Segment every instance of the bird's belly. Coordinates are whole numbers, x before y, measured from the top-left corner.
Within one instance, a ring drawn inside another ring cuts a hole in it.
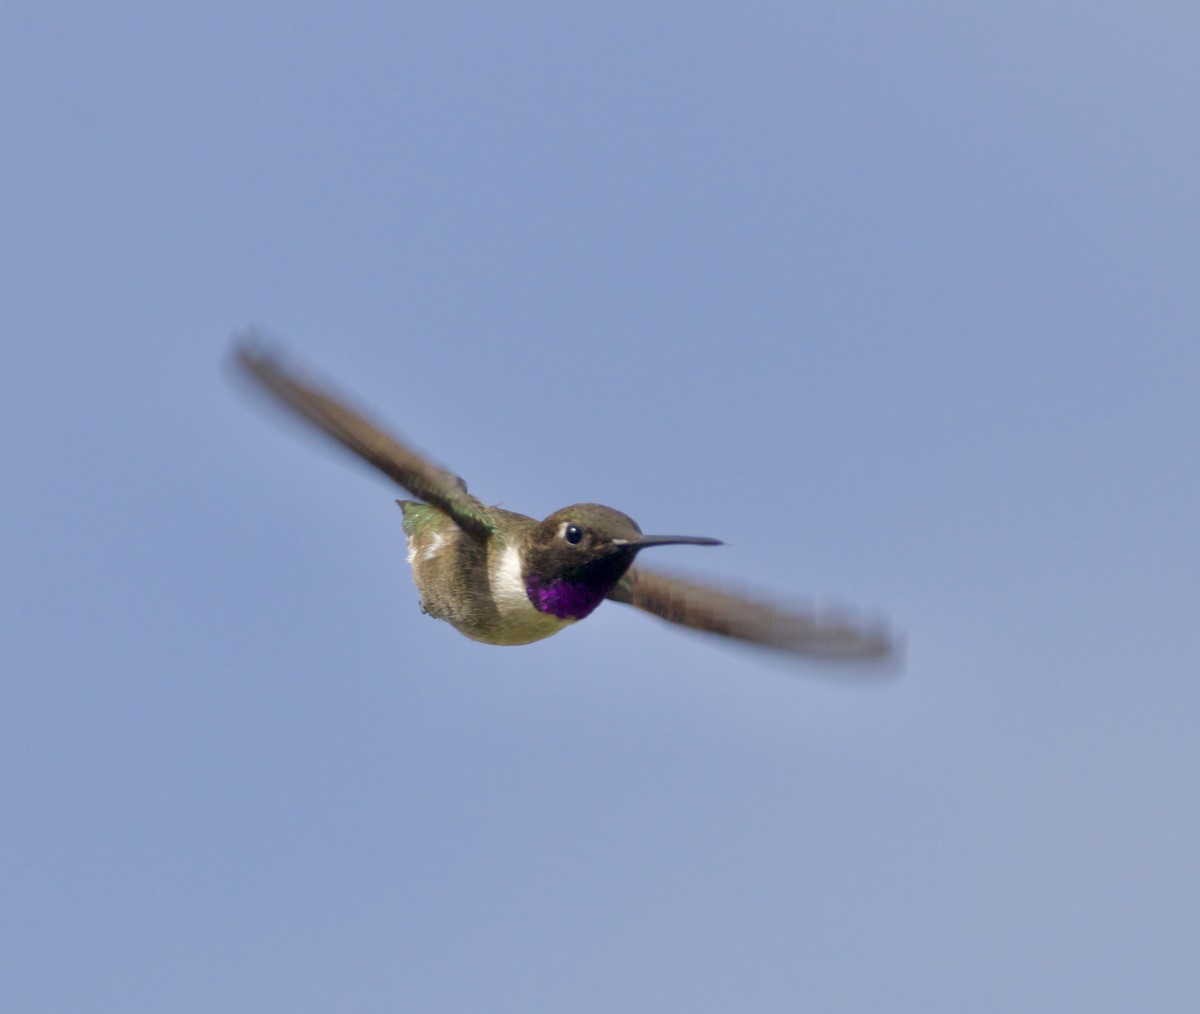
[[[409,537],[409,557],[415,582],[421,594],[421,607],[426,614],[448,622],[464,635],[478,642],[499,645],[527,644],[553,635],[574,621],[538,610],[529,599],[520,575],[519,557],[514,548],[498,546],[483,551],[464,539],[456,530]]]
[[[501,645],[519,645],[531,643],[553,635],[574,621],[561,619],[539,611],[530,604],[522,607],[519,603],[510,608],[498,607],[496,621],[477,625],[472,629],[456,624],[459,630],[473,639],[485,643]]]
[[[557,617],[537,610],[527,599],[523,602],[502,599],[498,601],[466,603],[462,601],[446,602],[435,596],[422,596],[422,607],[427,614],[448,622],[464,635],[478,642],[497,645],[523,645],[549,637],[574,621]]]
[[[574,621],[569,618],[561,618],[536,608],[529,598],[521,572],[520,556],[515,546],[508,546],[503,549],[489,566],[490,597],[495,606],[495,621],[477,634],[463,631],[477,640],[498,644],[526,644],[549,637]]]

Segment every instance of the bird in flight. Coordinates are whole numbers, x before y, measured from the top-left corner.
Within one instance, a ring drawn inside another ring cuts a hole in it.
[[[235,345],[235,362],[247,376],[294,413],[384,473],[418,500],[399,500],[410,561],[423,612],[449,623],[472,640],[499,645],[522,645],[545,638],[586,617],[606,599],[629,605],[677,625],[797,655],[836,660],[885,660],[894,656],[895,648],[886,630],[841,614],[822,614],[777,607],[765,599],[749,597],[705,583],[665,575],[633,564],[643,550],[671,544],[719,545],[717,538],[671,535],[645,535],[630,517],[610,507],[586,502],[563,508],[540,520],[483,503],[469,492],[463,480],[426,459],[326,388],[305,377],[254,337]]]

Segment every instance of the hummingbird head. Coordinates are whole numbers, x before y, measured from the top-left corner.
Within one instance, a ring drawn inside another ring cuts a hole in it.
[[[614,509],[598,504],[578,504],[553,512],[534,529],[524,551],[524,575],[528,597],[538,610],[564,618],[581,619],[592,611],[623,576],[640,550],[651,546],[678,544],[720,545],[720,539],[686,536],[646,536],[630,517]]]

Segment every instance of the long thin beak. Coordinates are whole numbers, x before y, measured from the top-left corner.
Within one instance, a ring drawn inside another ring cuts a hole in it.
[[[687,536],[663,535],[642,535],[635,539],[612,539],[613,545],[626,546],[637,549],[650,546],[684,544],[713,546],[714,545],[723,545],[722,541],[714,538]]]

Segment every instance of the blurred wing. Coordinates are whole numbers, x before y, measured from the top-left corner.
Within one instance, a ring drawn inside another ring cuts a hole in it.
[[[264,389],[298,415],[364,459],[418,498],[450,515],[460,527],[477,538],[486,539],[494,529],[488,509],[468,492],[462,479],[428,461],[330,394],[303,380],[252,339],[243,341],[236,348],[237,364]]]
[[[895,646],[885,629],[863,625],[844,615],[832,614],[825,615],[777,609],[769,603],[754,600],[706,585],[632,567],[608,596],[612,600],[629,604],[669,622],[795,654],[833,660],[887,660],[895,657]]]

